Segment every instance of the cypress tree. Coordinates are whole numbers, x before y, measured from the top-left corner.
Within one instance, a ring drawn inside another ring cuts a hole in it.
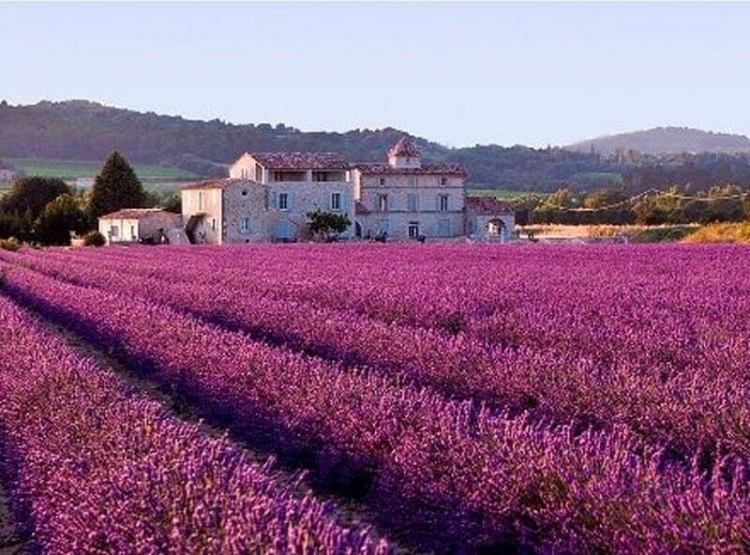
[[[100,172],[96,177],[89,201],[89,213],[93,220],[103,215],[125,208],[138,208],[143,206],[146,196],[141,183],[134,171],[125,158],[115,150],[106,160]]]

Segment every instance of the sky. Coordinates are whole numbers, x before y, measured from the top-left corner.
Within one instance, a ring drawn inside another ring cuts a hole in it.
[[[282,123],[308,131],[340,131],[394,127],[452,147],[489,144],[534,146],[561,145],[602,135],[670,125],[750,135],[750,3],[395,3],[136,3],[0,3],[0,98],[14,105],[50,100],[87,99],[118,107],[207,120],[216,118],[233,123]]]

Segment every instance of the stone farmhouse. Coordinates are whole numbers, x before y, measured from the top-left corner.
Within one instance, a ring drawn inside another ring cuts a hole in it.
[[[318,210],[346,215],[352,224],[339,238],[347,240],[446,240],[467,236],[484,241],[502,241],[510,237],[514,226],[514,213],[507,205],[492,198],[468,198],[466,192],[466,172],[460,165],[445,163],[423,163],[419,147],[404,137],[389,152],[384,163],[350,163],[337,153],[245,153],[229,168],[229,177],[190,184],[181,189],[182,208],[181,221],[164,233],[170,242],[187,242],[195,244],[216,244],[302,241],[312,239],[307,214]],[[139,218],[122,219],[121,213],[106,215],[100,222],[100,230],[110,242],[139,241],[145,228],[149,234],[155,213],[144,212]],[[132,217],[137,211],[121,211]]]

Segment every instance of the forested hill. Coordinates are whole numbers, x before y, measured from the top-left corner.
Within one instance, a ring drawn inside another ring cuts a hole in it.
[[[383,161],[388,150],[407,132],[392,128],[377,130],[353,130],[345,133],[325,132],[306,132],[281,124],[232,124],[218,120],[200,121],[115,108],[84,100],[59,102],[44,101],[34,105],[16,106],[0,101],[0,159],[42,159],[102,162],[112,150],[120,150],[132,163],[172,165],[206,177],[226,175],[226,166],[245,151],[333,151],[342,153],[351,161]],[[712,153],[697,155],[650,156],[631,151],[611,157],[598,151],[592,154],[589,145],[582,152],[558,148],[535,149],[521,146],[506,147],[491,145],[452,149],[419,137],[413,137],[422,149],[425,161],[445,161],[463,164],[469,175],[469,187],[541,192],[552,192],[558,189],[589,190],[605,187],[619,187],[636,192],[650,187],[665,188],[673,185],[690,183],[699,188],[731,183],[750,188],[750,156],[746,154],[729,155]]]
[[[606,155],[614,154],[619,150],[631,150],[646,154],[656,155],[686,153],[727,153],[750,152],[750,138],[741,135],[722,133],[716,133],[684,127],[659,127],[654,129],[606,136],[580,142],[564,147],[568,150],[580,152],[594,152]]]
[[[237,125],[217,120],[199,121],[109,107],[93,102],[77,100],[61,102],[44,101],[34,105],[12,106],[4,102],[0,103],[0,158],[32,158],[74,160],[102,160],[114,149],[120,150],[133,163],[167,163],[204,175],[220,175],[226,170],[220,165],[232,163],[243,151],[333,151],[342,153],[352,161],[383,161],[388,150],[407,132],[392,128],[377,130],[353,130],[345,133],[325,132],[306,132],[281,124],[257,124]],[[523,147],[478,146],[470,148],[450,149],[423,138],[414,137],[427,161],[447,161],[461,163],[466,167],[472,183],[483,187],[522,190],[554,190],[559,186],[585,179],[587,174],[610,171],[610,167],[587,153],[572,153],[557,149],[534,149]]]

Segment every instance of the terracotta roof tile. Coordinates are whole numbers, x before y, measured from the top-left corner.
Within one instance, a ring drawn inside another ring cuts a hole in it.
[[[362,163],[353,165],[364,175],[377,175],[381,174],[386,175],[449,175],[461,177],[466,177],[466,172],[462,166],[458,164],[445,163],[423,164],[418,168],[395,168],[385,163]]]
[[[211,179],[189,184],[180,188],[180,190],[207,189],[222,189],[228,185],[244,182],[255,183],[254,181],[250,180],[224,178],[219,179]]]
[[[159,213],[169,213],[161,208],[130,208],[128,209],[124,209],[100,216],[100,219],[141,219],[152,214]]]
[[[263,153],[249,153],[254,159],[267,169],[274,170],[305,170],[309,169],[328,170],[344,170],[349,169],[350,165],[342,155],[336,153],[326,152],[267,152]]]
[[[466,208],[480,215],[491,215],[513,213],[513,209],[506,203],[493,197],[484,196],[480,197],[466,197]]]
[[[404,137],[399,140],[395,146],[389,151],[389,155],[397,156],[418,157],[421,155],[421,152],[417,145],[408,138]]]

